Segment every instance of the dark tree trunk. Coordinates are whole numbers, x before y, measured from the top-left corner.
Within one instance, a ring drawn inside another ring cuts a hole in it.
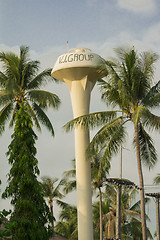
[[[134,124],[135,135],[136,149],[137,160],[137,164],[139,179],[140,190],[141,206],[141,216],[142,228],[142,232],[143,240],[147,240],[147,227],[146,222],[145,205],[145,201],[144,186],[143,175],[142,171],[142,167],[140,155],[139,137],[138,132],[138,125],[136,124]]]

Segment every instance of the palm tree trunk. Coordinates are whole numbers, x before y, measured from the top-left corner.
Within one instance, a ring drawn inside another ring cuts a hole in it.
[[[139,141],[138,128],[138,124],[136,123],[134,124],[135,136],[136,148],[137,164],[138,171],[139,177],[140,192],[141,204],[141,216],[142,228],[142,232],[143,240],[147,240],[147,227],[146,223],[145,206],[145,202],[144,185],[142,169],[142,166],[140,156],[140,148]]]
[[[159,202],[159,198],[156,198],[156,222],[157,236],[157,240],[160,240],[160,218],[159,220],[160,216]]]
[[[53,200],[51,198],[49,201],[50,212],[53,219],[54,218],[53,213]],[[53,222],[51,222],[53,234],[54,234],[54,220],[51,221]]]
[[[116,239],[121,239],[121,186],[118,186],[117,191],[117,199],[116,214]]]
[[[103,240],[103,228],[102,215],[102,194],[100,186],[99,189],[99,204],[100,218],[100,240]]]

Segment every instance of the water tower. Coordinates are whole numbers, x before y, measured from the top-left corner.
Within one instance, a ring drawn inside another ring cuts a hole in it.
[[[66,83],[69,89],[71,98],[74,118],[84,115],[89,113],[90,98],[90,94],[97,80],[101,74],[97,71],[97,67],[102,64],[104,60],[98,55],[85,48],[77,48],[69,50],[66,54],[61,55],[57,60],[51,74],[53,77]],[[93,240],[92,207],[91,184],[91,173],[90,162],[86,156],[86,149],[89,143],[89,131],[87,128],[79,126],[75,128],[75,147],[76,169],[77,193],[77,199],[78,221],[78,240]]]

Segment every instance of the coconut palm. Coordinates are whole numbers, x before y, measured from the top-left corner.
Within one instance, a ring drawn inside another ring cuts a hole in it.
[[[99,222],[100,216],[100,203],[101,202],[98,201],[94,202],[92,206],[93,206],[93,220],[94,238],[95,240],[99,240],[100,238],[100,220]],[[109,212],[109,208],[111,205],[111,201],[108,197],[108,199],[104,199],[103,197],[102,205],[101,210],[102,208],[102,219],[103,217],[102,225],[103,223],[102,229],[104,233],[104,229],[105,221],[104,216]]]
[[[20,55],[18,56],[11,52],[0,52],[0,60],[2,64],[2,71],[0,71],[0,107],[2,107],[0,114],[0,132],[1,134],[4,130],[6,122],[10,119],[10,126],[12,126],[15,119],[15,114],[19,109],[19,105],[23,100],[28,108],[33,121],[38,130],[41,130],[40,121],[52,134],[54,137],[54,130],[52,124],[47,116],[44,111],[50,107],[57,109],[60,103],[58,96],[52,93],[41,89],[42,85],[43,85],[49,81],[53,81],[58,82],[50,76],[51,69],[47,69],[39,73],[38,71],[40,67],[39,61],[33,61],[28,58],[29,47],[23,45],[20,49]]]
[[[59,235],[65,237],[70,240],[77,240],[78,238],[78,234],[77,217],[77,208],[74,206],[67,204],[63,204],[63,208],[59,216],[60,220],[55,227],[55,232]]]
[[[121,228],[122,232],[121,239],[142,239],[141,217],[140,211],[141,213],[140,201],[135,201],[137,193],[138,193],[137,190],[128,188],[128,187],[123,186],[122,188],[121,197]],[[108,215],[114,217],[112,217],[114,221],[116,221],[116,210],[116,202],[117,188],[115,187],[111,187],[107,186],[106,190],[103,195],[104,200],[105,199],[110,200],[109,212],[103,216],[106,228],[108,225]],[[150,239],[152,239],[152,236],[148,228],[147,231],[149,240]],[[149,200],[148,198],[145,198],[145,204],[147,204]],[[116,225],[116,222],[113,224]],[[148,215],[147,218],[149,220]]]
[[[54,234],[54,223],[55,217],[54,219],[53,205],[53,201],[54,201],[59,204],[60,199],[62,199],[64,197],[62,193],[60,191],[61,186],[64,184],[64,180],[59,181],[60,182],[56,185],[57,181],[58,182],[58,178],[51,178],[43,175],[41,184],[42,186],[44,198],[45,196],[48,200],[48,202],[52,218],[53,219],[52,224],[52,230]]]
[[[100,154],[99,155],[93,156],[91,159],[91,173],[92,189],[96,191],[97,190],[98,190],[99,204],[99,214],[100,212],[99,218],[100,236],[99,240],[103,240],[103,225],[102,208],[102,190],[103,184],[109,172],[110,166],[110,162],[106,160],[107,161],[101,161],[102,158]]]
[[[107,73],[107,80],[100,80],[99,83],[101,87],[102,94],[102,98],[106,103],[118,108],[116,111],[108,111],[88,114],[75,119],[66,124],[65,127],[67,131],[72,129],[76,125],[81,125],[93,128],[99,126],[103,126],[94,137],[89,146],[91,152],[103,151],[103,159],[110,159],[114,154],[118,152],[120,144],[123,144],[126,139],[126,123],[131,122],[134,128],[134,143],[137,159],[137,167],[139,176],[139,180],[141,201],[141,214],[142,224],[143,240],[147,240],[147,230],[145,214],[144,183],[142,169],[142,161],[150,168],[154,166],[157,160],[157,156],[153,141],[147,131],[151,129],[159,129],[160,125],[160,118],[152,113],[151,110],[155,107],[159,106],[160,100],[160,92],[159,94],[160,81],[155,85],[153,87],[154,64],[158,58],[156,54],[148,52],[144,52],[139,55],[134,48],[128,50],[122,49],[117,49],[116,52],[119,60],[106,61],[101,70],[105,70]]]

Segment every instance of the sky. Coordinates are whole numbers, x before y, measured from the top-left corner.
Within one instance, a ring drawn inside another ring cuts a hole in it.
[[[152,51],[160,54],[160,0],[83,0],[79,1],[75,0],[0,0],[0,51],[12,51],[19,55],[19,46],[26,45],[30,47],[30,55],[31,59],[40,61],[42,70],[46,68],[53,67],[59,55],[67,52],[67,40],[69,49],[81,47],[89,48],[95,53],[106,59],[115,55],[114,48],[125,46],[134,47],[138,51]],[[61,178],[64,171],[71,169],[71,161],[74,157],[74,133],[64,133],[63,125],[73,118],[71,103],[68,88],[63,84],[57,84],[53,83],[43,87],[56,94],[60,97],[62,103],[58,111],[48,110],[48,114],[53,124],[55,131],[55,138],[53,138],[48,131],[42,127],[42,133],[36,132],[38,136],[37,146],[37,157],[41,174],[40,177],[44,175]],[[138,178],[135,153],[132,147],[133,128],[128,125],[128,136],[126,144],[123,147],[123,177],[131,180],[138,184]],[[6,185],[7,175],[10,168],[7,162],[6,151],[11,140],[10,136],[14,130],[7,127],[4,134],[0,138],[0,159],[1,163],[0,170],[0,179],[2,179],[2,185],[1,187],[2,193]],[[160,189],[152,186],[154,177],[160,172],[160,160],[153,169],[149,171],[144,165],[145,192],[156,192]],[[90,107],[90,112],[103,110],[107,110],[105,104],[101,102],[98,86],[95,86],[92,92]],[[155,203],[151,199],[151,204],[146,208],[152,222],[150,225],[154,233],[155,229]],[[119,156],[115,156],[112,160],[111,177],[119,177]],[[159,157],[160,155],[159,143],[160,137],[159,133],[152,132],[152,134]],[[156,65],[154,83],[160,79],[160,60]],[[0,208],[10,208],[9,200],[0,200]],[[76,197],[69,197],[68,201],[72,200],[76,204]],[[160,115],[160,110],[155,110],[156,115]],[[96,131],[92,131],[90,136],[92,138]]]

